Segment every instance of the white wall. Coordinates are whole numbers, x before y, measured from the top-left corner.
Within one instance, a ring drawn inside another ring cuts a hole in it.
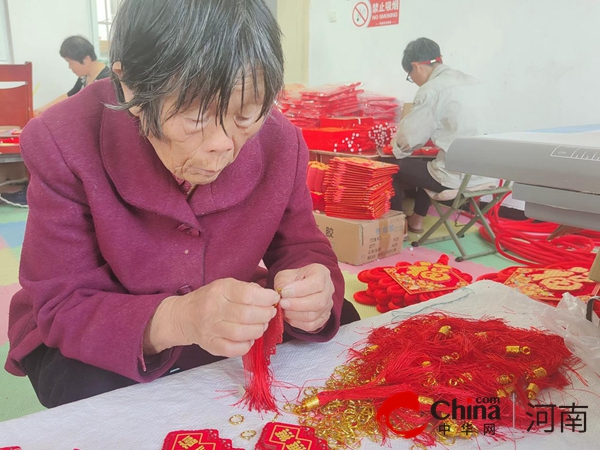
[[[89,0],[8,0],[8,11],[11,29],[13,50],[15,63],[23,63],[30,60],[33,64],[33,87],[39,86],[34,97],[34,108],[40,107],[72,88],[76,81],[76,77],[68,68],[67,64],[59,55],[60,47],[65,38],[74,35],[81,35],[92,40],[92,24],[90,4]]]
[[[405,81],[406,75],[401,66],[402,53],[408,42],[419,37],[428,37],[440,43],[445,63],[476,77],[486,84],[490,98],[497,112],[497,119],[488,124],[487,131],[495,132],[600,123],[600,96],[598,92],[600,68],[600,0],[502,0],[400,0],[400,25],[375,28],[358,28],[352,24],[351,12],[357,0],[312,0],[310,15],[309,81],[311,85],[361,80],[368,89],[396,96],[405,101],[411,101],[418,87]],[[337,21],[331,22],[333,12]]]

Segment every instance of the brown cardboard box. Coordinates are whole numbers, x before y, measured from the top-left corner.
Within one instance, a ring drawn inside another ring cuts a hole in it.
[[[328,238],[340,262],[356,265],[361,265],[381,259],[401,252],[406,230],[406,221],[403,212],[391,211],[380,219],[372,220],[355,220],[330,217],[318,212],[313,212],[319,228]]]

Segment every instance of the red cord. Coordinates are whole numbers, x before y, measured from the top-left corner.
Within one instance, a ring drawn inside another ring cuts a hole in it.
[[[560,237],[551,241],[547,240],[548,235],[555,231],[559,225],[548,222],[536,223],[532,220],[518,221],[501,218],[499,214],[500,206],[509,194],[508,194],[487,213],[488,222],[496,237],[494,244],[501,255],[518,263],[528,266],[566,265],[572,267],[576,266],[591,267],[596,255],[593,251],[595,247],[600,246],[600,232],[584,230],[577,233]],[[483,226],[479,231],[482,237],[489,242],[493,241]]]

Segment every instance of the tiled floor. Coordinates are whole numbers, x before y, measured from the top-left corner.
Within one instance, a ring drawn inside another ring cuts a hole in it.
[[[27,215],[27,210],[0,204],[0,364],[3,365],[8,349],[7,336],[8,308],[11,297],[19,289],[18,280],[18,268]],[[399,261],[436,261],[443,252],[451,256],[457,252],[452,241],[436,243],[425,247],[413,248],[409,245],[416,236],[410,235],[401,254],[368,265],[357,267],[340,264],[346,280],[346,298],[351,299],[354,292],[364,289],[364,285],[357,280],[356,276],[360,271],[374,266],[393,265]],[[16,418],[43,409],[37,400],[28,380],[24,378],[13,377],[0,368],[0,421]],[[454,265],[476,277],[486,273],[497,271],[513,263],[497,255],[492,255],[472,261],[456,263],[452,257],[450,264]],[[477,251],[488,246],[479,236],[476,231],[467,234],[463,240],[468,251]],[[377,314],[374,307],[356,305],[362,317]],[[435,222],[436,218],[427,217],[426,228]],[[439,236],[446,231],[438,231]]]
[[[31,386],[27,379],[12,376],[3,370],[4,363],[8,349],[7,337],[8,315],[9,302],[13,294],[19,289],[18,276],[19,262],[28,210],[9,206],[0,203],[0,421],[7,420],[42,410],[43,408],[39,403]]]

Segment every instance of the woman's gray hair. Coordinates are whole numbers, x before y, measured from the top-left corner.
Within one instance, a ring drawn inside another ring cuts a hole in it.
[[[162,138],[163,106],[166,97],[175,96],[175,102],[170,111],[166,112],[165,120],[188,108],[197,100],[200,104],[199,121],[214,102],[216,106],[216,119],[222,125],[234,87],[251,78],[254,86],[254,95],[258,95],[259,77],[264,81],[265,92],[260,117],[267,115],[284,83],[283,71],[284,59],[281,43],[281,32],[277,23],[263,0],[124,0],[119,9],[113,25],[110,53],[111,63],[120,62],[122,67],[121,79],[112,74],[119,102],[118,109],[138,108],[140,112],[142,133]],[[132,91],[134,97],[126,103],[120,81]],[[242,92],[242,103],[246,93]]]

